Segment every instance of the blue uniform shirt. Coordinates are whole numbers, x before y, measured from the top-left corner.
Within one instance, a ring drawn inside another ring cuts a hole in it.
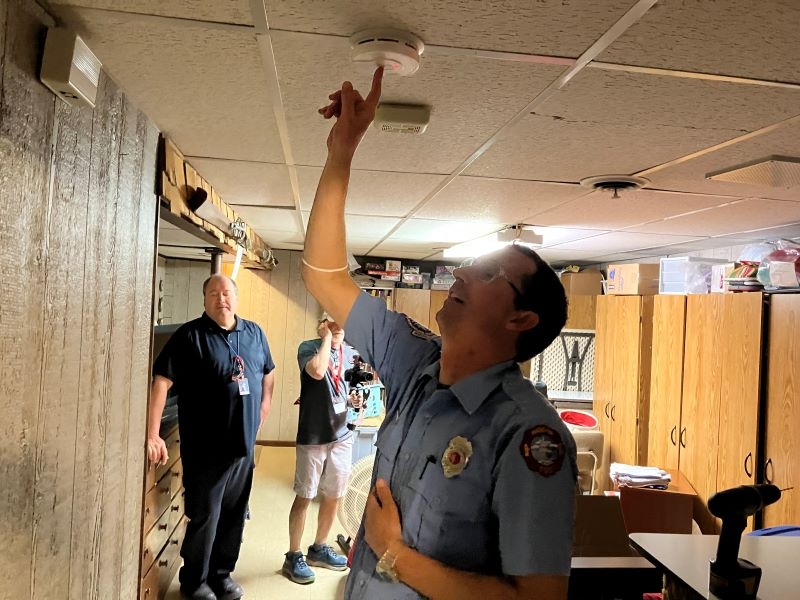
[[[441,340],[403,315],[387,310],[383,301],[364,294],[357,299],[347,323],[348,340],[379,373],[386,388],[387,414],[379,433],[373,478],[387,479],[400,512],[405,543],[425,555],[457,569],[497,576],[521,576],[537,574],[569,574],[577,474],[574,440],[554,409],[533,387],[513,361],[501,363],[465,378],[448,389],[437,389]],[[417,598],[421,595],[401,583],[390,583],[374,573],[378,558],[363,540],[362,528],[347,583],[346,598],[371,600]]]

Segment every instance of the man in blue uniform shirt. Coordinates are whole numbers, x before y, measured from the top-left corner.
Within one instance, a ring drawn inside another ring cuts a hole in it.
[[[202,316],[181,326],[170,338],[154,364],[148,419],[147,455],[151,462],[163,464],[168,461],[167,448],[158,431],[168,391],[174,385],[178,395],[178,414],[186,514],[189,519],[181,551],[183,562],[179,577],[183,594],[192,600],[239,599],[243,594],[242,587],[230,577],[238,558],[254,467],[254,446],[257,432],[269,412],[274,382],[274,365],[265,335],[259,325],[236,316],[238,302],[236,284],[225,275],[213,275],[203,283],[204,311]]]
[[[387,390],[387,414],[378,437],[373,489],[368,500],[345,595],[350,599],[460,598],[566,599],[571,550],[577,472],[574,441],[555,411],[522,375],[517,364],[544,350],[559,333],[566,319],[566,297],[556,274],[533,251],[514,245],[454,270],[455,281],[437,317],[441,338],[362,292],[348,276],[344,220],[344,206],[353,155],[372,118],[380,96],[382,69],[377,70],[366,100],[347,81],[320,112],[326,118],[337,117],[328,139],[328,155],[311,213],[305,245],[303,274],[307,287],[333,317],[346,326],[349,341],[380,374]]]

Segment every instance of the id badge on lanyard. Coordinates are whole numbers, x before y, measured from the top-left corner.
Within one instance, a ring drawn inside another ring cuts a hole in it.
[[[223,338],[233,354],[233,369],[232,380],[237,382],[239,394],[242,396],[246,396],[250,394],[249,382],[245,375],[245,365],[243,360],[238,351],[239,347],[239,336],[237,330],[237,348],[235,351],[226,337],[223,334]]]

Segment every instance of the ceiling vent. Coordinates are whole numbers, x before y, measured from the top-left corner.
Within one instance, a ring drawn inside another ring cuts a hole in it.
[[[63,28],[50,28],[47,34],[40,72],[40,80],[59,97],[69,105],[82,107],[86,106],[94,108],[101,67],[101,63],[79,36],[73,32]]]
[[[645,177],[618,175],[602,175],[581,179],[580,184],[585,187],[613,192],[613,198],[619,198],[619,192],[625,190],[639,190],[650,182]]]
[[[403,76],[411,75],[417,71],[420,65],[420,57],[424,49],[424,45],[421,39],[411,33],[390,29],[373,29],[361,31],[350,37],[351,51],[351,60],[355,62],[375,64],[383,67],[389,73],[393,73]]]
[[[374,121],[374,126],[383,132],[398,133],[420,134],[425,131],[429,123],[431,108],[423,105],[397,104],[379,104],[376,110]]]
[[[730,168],[708,173],[706,178],[711,180],[744,184],[766,186],[780,188],[789,188],[800,185],[800,158],[771,155],[761,159]]]

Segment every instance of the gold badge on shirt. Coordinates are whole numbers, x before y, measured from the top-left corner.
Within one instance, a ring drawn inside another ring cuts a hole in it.
[[[471,442],[462,436],[458,436],[451,439],[447,447],[442,456],[441,462],[445,477],[450,478],[460,474],[466,466],[473,452]]]

